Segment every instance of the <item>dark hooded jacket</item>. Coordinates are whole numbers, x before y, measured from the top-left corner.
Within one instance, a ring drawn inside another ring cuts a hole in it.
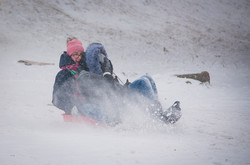
[[[66,65],[71,65],[75,63],[71,58],[70,55],[69,57],[65,51],[61,56],[60,59],[59,66],[62,70],[58,72],[58,73],[56,76],[54,85],[53,90],[53,98],[52,103],[58,108],[64,111],[65,111],[66,114],[70,114],[71,110],[75,104],[75,100],[74,96],[77,91],[76,86],[75,78],[74,75],[71,74],[69,70],[65,70],[61,68],[68,66]],[[79,62],[81,71],[82,70],[86,70],[87,71],[89,70],[86,64],[86,58],[85,53],[82,57],[81,61]]]

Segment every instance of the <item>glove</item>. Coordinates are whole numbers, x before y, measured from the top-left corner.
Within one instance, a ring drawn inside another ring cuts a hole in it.
[[[128,79],[127,79],[125,84],[124,85],[127,89],[128,87],[131,83],[131,81],[130,83]]]
[[[105,74],[103,74],[104,80],[105,78],[108,82],[112,82],[113,84],[114,80],[114,79],[112,75],[111,74],[107,74],[110,72],[105,72]]]
[[[103,71],[103,74],[108,74],[112,75],[113,73],[113,66],[110,60],[106,57],[105,56],[102,62],[100,62],[102,71]]]
[[[113,67],[111,62],[106,56],[102,56],[102,60],[100,60],[100,63],[103,74],[103,76],[107,81],[112,82],[114,81],[114,79],[112,75],[113,73]]]

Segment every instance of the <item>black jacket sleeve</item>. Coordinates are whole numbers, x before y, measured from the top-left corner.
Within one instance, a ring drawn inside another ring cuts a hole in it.
[[[74,99],[75,83],[70,72],[66,70],[61,70],[57,75],[55,79],[55,81],[53,89],[53,98],[52,103],[58,108],[64,111],[65,111],[66,114],[70,114],[72,107],[73,109],[74,103]]]
[[[66,51],[60,56],[59,67],[60,68],[65,67],[65,66],[74,64],[74,62],[69,55],[67,55]]]

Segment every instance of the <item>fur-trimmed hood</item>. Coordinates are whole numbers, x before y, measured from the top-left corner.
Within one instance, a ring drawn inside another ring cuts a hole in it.
[[[88,67],[90,72],[95,73],[101,75],[99,74],[103,74],[100,63],[100,56],[101,54],[107,57],[108,57],[108,56],[105,49],[104,48],[102,44],[98,43],[94,43],[90,44],[87,48],[86,53],[86,59],[87,67]]]

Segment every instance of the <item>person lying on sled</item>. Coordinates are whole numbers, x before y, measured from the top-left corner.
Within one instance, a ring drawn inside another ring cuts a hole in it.
[[[133,82],[122,85],[118,82],[117,77],[113,76],[113,67],[102,44],[98,43],[90,44],[85,53],[81,42],[75,38],[67,42],[67,52],[64,52],[61,56],[59,65],[62,70],[57,74],[54,86],[53,95],[53,104],[57,107],[66,112],[64,113],[70,115],[73,108],[75,105],[80,114],[89,117],[102,123],[113,124],[121,122],[119,117],[120,109],[126,105],[123,105],[132,102],[130,101],[138,102],[143,106],[145,106],[152,116],[166,123],[175,123],[181,116],[179,105],[178,101],[171,107],[171,111],[176,110],[173,112],[169,113],[170,110],[164,111],[159,101],[155,83],[151,77],[147,75],[141,77]]]

